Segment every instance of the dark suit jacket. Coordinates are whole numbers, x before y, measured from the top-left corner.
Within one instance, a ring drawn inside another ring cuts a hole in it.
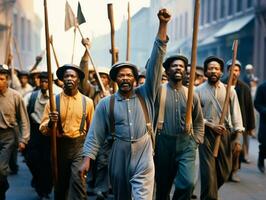
[[[258,136],[258,139],[260,143],[266,144],[266,81],[264,81],[257,89],[257,90],[254,102],[255,107],[258,112],[259,112],[260,116],[260,124]]]
[[[252,100],[251,93],[249,86],[242,81],[240,80],[238,80],[236,84],[235,89],[237,94],[240,107],[242,116],[243,123],[243,127],[244,125],[246,131],[249,131],[255,128],[255,123],[254,108]],[[228,81],[228,76],[226,79],[222,80],[225,83],[229,82]]]

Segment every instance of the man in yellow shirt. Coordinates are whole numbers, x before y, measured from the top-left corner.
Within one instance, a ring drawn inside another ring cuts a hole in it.
[[[58,79],[64,82],[63,92],[56,96],[56,112],[50,112],[50,107],[49,103],[46,105],[40,127],[40,131],[44,134],[48,134],[51,127],[52,122],[57,122],[57,149],[58,171],[58,180],[55,186],[55,199],[62,200],[67,199],[76,200],[74,199],[81,200],[86,199],[86,183],[79,177],[78,169],[82,162],[82,149],[86,134],[90,125],[94,111],[93,101],[89,98],[81,94],[78,90],[78,86],[84,77],[84,73],[75,65],[70,64],[60,67],[56,72]]]

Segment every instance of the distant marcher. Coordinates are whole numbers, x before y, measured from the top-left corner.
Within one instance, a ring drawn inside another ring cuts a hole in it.
[[[254,105],[256,109],[259,113],[260,117],[259,130],[258,134],[259,148],[258,162],[257,164],[259,169],[261,173],[265,173],[265,169],[264,160],[266,157],[266,81],[265,81],[257,88],[256,97],[255,95]]]
[[[137,81],[137,85],[139,86],[144,84],[145,83],[146,75],[146,70],[142,71],[141,73],[139,73]]]
[[[40,72],[39,76],[40,80],[40,89],[27,94],[24,98],[25,103],[27,107],[30,123],[31,128],[30,139],[25,152],[25,157],[26,163],[29,168],[32,175],[32,179],[31,184],[35,189],[40,198],[49,198],[49,194],[51,193],[53,185],[52,180],[51,158],[50,145],[50,137],[43,135],[39,130],[39,128],[43,114],[45,106],[49,100],[48,83],[48,72]]]
[[[18,146],[20,151],[24,150],[29,138],[30,133],[29,122],[27,111],[21,95],[16,91],[8,87],[9,75],[8,67],[5,65],[0,65],[0,199],[3,200],[5,199],[5,194],[9,187],[8,180],[7,180],[9,164],[11,154],[14,149],[17,145],[16,142],[16,138],[18,138],[19,142]],[[19,127],[21,131],[19,136],[15,135],[17,134],[16,128]]]
[[[249,136],[252,135],[253,130],[254,132],[255,124],[254,107],[249,86],[239,79],[240,78],[241,70],[241,63],[237,60],[236,60],[234,69],[232,73],[233,73],[233,77],[232,86],[235,90],[237,94],[239,103],[240,106],[242,119],[245,130],[243,133],[243,138],[242,149],[240,155],[233,156],[233,161],[232,172],[230,178],[231,181],[235,182],[239,182],[241,180],[240,179],[237,175],[237,171],[239,170],[241,161],[247,163],[249,163]],[[228,73],[231,68],[232,62],[232,60],[228,60],[226,64]],[[226,84],[228,81],[229,76],[228,78],[227,76],[223,82]]]

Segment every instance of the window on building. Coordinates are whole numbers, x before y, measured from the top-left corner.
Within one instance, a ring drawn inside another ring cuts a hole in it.
[[[211,3],[212,0],[208,0],[207,3],[207,13],[206,11],[207,15],[207,23],[210,23],[211,21],[211,12],[212,14],[211,9],[211,5],[212,1]]]
[[[220,0],[220,18],[224,18],[225,16],[225,0]]]
[[[228,3],[228,14],[229,16],[233,15],[234,9],[234,0],[229,0]]]
[[[13,17],[13,34],[15,38],[17,38],[18,30],[18,20],[17,22],[18,18],[17,14],[14,14]]]
[[[247,0],[247,8],[249,8],[253,6],[254,0]]]
[[[180,30],[180,35],[179,35],[181,39],[183,36],[183,17],[181,13],[180,18],[180,22],[179,20],[180,25],[179,32]]]
[[[201,26],[204,25],[204,19],[205,11],[204,13],[205,0],[202,0],[201,2],[201,6],[200,11],[201,9],[200,14],[200,24]]]
[[[188,34],[188,14],[189,13],[185,12],[185,26],[184,30],[185,28],[184,32],[185,30],[184,35],[187,36]]]
[[[21,19],[21,39],[20,37],[21,43],[21,47],[23,51],[25,48],[25,20],[23,16]]]
[[[239,0],[235,2],[237,3],[236,7],[236,11],[239,12],[243,10],[243,0]]]
[[[31,39],[31,30],[32,32],[31,28],[31,24],[30,20],[27,20],[27,25],[28,23],[27,28],[28,32],[27,30],[27,37],[28,49],[30,52],[32,48]]]
[[[176,29],[175,35],[175,39],[178,40],[179,36],[178,35],[179,33],[178,24],[179,26],[178,21],[178,17],[176,17],[175,20],[175,31]]]
[[[213,0],[213,20],[216,21],[217,19],[217,15],[218,11],[217,13],[218,9],[218,0]]]

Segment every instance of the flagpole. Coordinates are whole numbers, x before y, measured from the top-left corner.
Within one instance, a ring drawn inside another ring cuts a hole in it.
[[[57,68],[59,68],[60,67],[58,59],[56,53],[53,43],[53,37],[51,34],[50,39],[50,41],[49,41],[51,45],[53,53]]]
[[[47,2],[48,1],[44,0],[44,6],[45,28],[46,48],[47,69],[48,73],[48,80],[49,94],[50,112],[55,112],[56,110],[54,97],[53,92],[53,86],[52,71],[51,66],[50,51],[50,47],[49,28],[48,17],[47,6]],[[50,134],[51,134],[51,152],[52,162],[53,182],[55,186],[57,183],[58,178],[57,157],[56,137],[57,124],[54,122],[52,122],[52,126]]]
[[[76,26],[74,29],[74,39],[73,44],[72,55],[71,62],[73,65],[74,59],[75,45],[76,43],[76,28],[77,30]]]

